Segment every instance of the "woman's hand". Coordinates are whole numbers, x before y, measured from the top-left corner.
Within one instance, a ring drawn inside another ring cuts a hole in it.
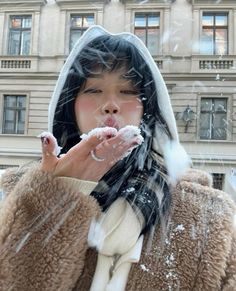
[[[56,176],[63,176],[76,178],[84,180],[97,181],[101,179],[103,175],[107,173],[115,163],[131,152],[137,146],[142,143],[143,139],[138,129],[132,126],[128,126],[118,131],[113,128],[106,127],[93,130],[87,135],[78,144],[73,147],[65,154],[57,158],[57,148],[58,148],[56,140],[52,134],[45,132],[41,134],[43,156],[42,159],[41,170],[52,173]]]

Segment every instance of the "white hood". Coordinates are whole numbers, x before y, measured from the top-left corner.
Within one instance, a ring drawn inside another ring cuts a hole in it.
[[[175,181],[178,173],[182,174],[181,168],[184,169],[189,165],[190,160],[179,142],[176,123],[169,96],[166,85],[158,68],[149,51],[141,40],[133,34],[125,32],[117,34],[119,37],[133,44],[138,50],[150,69],[152,73],[156,88],[158,99],[158,104],[173,139],[170,141],[169,137],[156,125],[156,131],[153,143],[153,148],[164,156],[169,174],[171,174],[171,179],[173,183]],[[67,59],[62,69],[55,87],[49,107],[48,130],[52,133],[53,121],[55,112],[58,101],[70,69],[75,59],[83,48],[89,43],[96,38],[103,35],[113,35],[100,26],[92,26],[82,35],[75,45]],[[174,164],[176,169],[176,173],[172,173]]]

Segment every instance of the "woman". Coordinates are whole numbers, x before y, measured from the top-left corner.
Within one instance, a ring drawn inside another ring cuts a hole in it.
[[[93,27],[83,35],[69,56],[58,79],[49,109],[49,129],[55,137],[48,133],[41,134],[43,152],[42,163],[6,173],[2,182],[5,196],[0,213],[1,228],[0,282],[1,290],[175,290],[234,290],[236,283],[235,230],[234,222],[235,206],[227,194],[210,188],[211,180],[207,174],[192,170],[185,172],[189,160],[179,142],[174,118],[165,84],[150,54],[140,40],[131,34],[112,35],[99,27]],[[62,149],[58,150],[57,141]]]

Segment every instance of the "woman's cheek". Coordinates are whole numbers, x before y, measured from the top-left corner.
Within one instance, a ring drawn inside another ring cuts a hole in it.
[[[77,113],[78,112],[93,112],[96,107],[96,103],[95,101],[90,99],[91,98],[78,98],[76,101],[76,105],[75,103],[76,109],[75,107]]]
[[[143,107],[142,102],[137,101],[133,101],[133,102],[126,103],[126,104],[125,108],[127,112],[128,112],[134,116],[135,116],[141,119],[141,118],[143,114]]]
[[[96,127],[97,123],[95,119],[93,118],[94,114],[97,110],[97,104],[93,101],[88,98],[79,98],[76,100],[75,107],[75,112],[76,116],[77,124],[80,129],[82,133],[86,133],[93,128]]]

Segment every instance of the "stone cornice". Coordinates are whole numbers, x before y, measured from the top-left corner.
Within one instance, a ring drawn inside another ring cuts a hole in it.
[[[40,11],[41,7],[47,2],[44,0],[26,0],[28,1],[22,0],[11,0],[13,1],[5,0],[0,0],[0,12],[11,12],[16,11],[20,13],[24,12],[35,11]]]
[[[99,10],[103,9],[104,5],[108,3],[108,0],[102,0],[104,1],[98,0],[92,0],[94,1],[88,0],[56,0],[57,5],[63,10],[82,9],[82,10],[86,9],[93,10]]]
[[[220,0],[222,1],[216,0],[185,0],[188,2],[193,5],[197,5],[206,6],[212,5],[214,7],[225,7],[223,6],[228,5],[235,6],[236,8],[236,1],[234,0]]]
[[[171,4],[175,2],[177,0],[148,0],[147,3],[148,4],[149,2],[149,4],[153,3],[157,5],[160,4]],[[119,1],[125,4],[140,4],[140,3],[145,1],[142,0],[121,0]],[[144,2],[143,5],[145,4]]]
[[[3,6],[1,5],[10,6],[15,6],[17,5],[28,6],[26,7],[31,6],[38,5],[40,6],[45,4],[46,2],[46,0],[26,0],[28,1],[22,0],[10,0],[12,1],[6,0],[0,0],[0,5]]]
[[[89,6],[93,4],[94,3],[105,4],[111,1],[107,0],[89,0],[89,2],[88,4],[88,0],[56,0],[56,3],[59,5],[68,5],[73,4],[71,5],[81,4],[79,5],[83,4]]]

